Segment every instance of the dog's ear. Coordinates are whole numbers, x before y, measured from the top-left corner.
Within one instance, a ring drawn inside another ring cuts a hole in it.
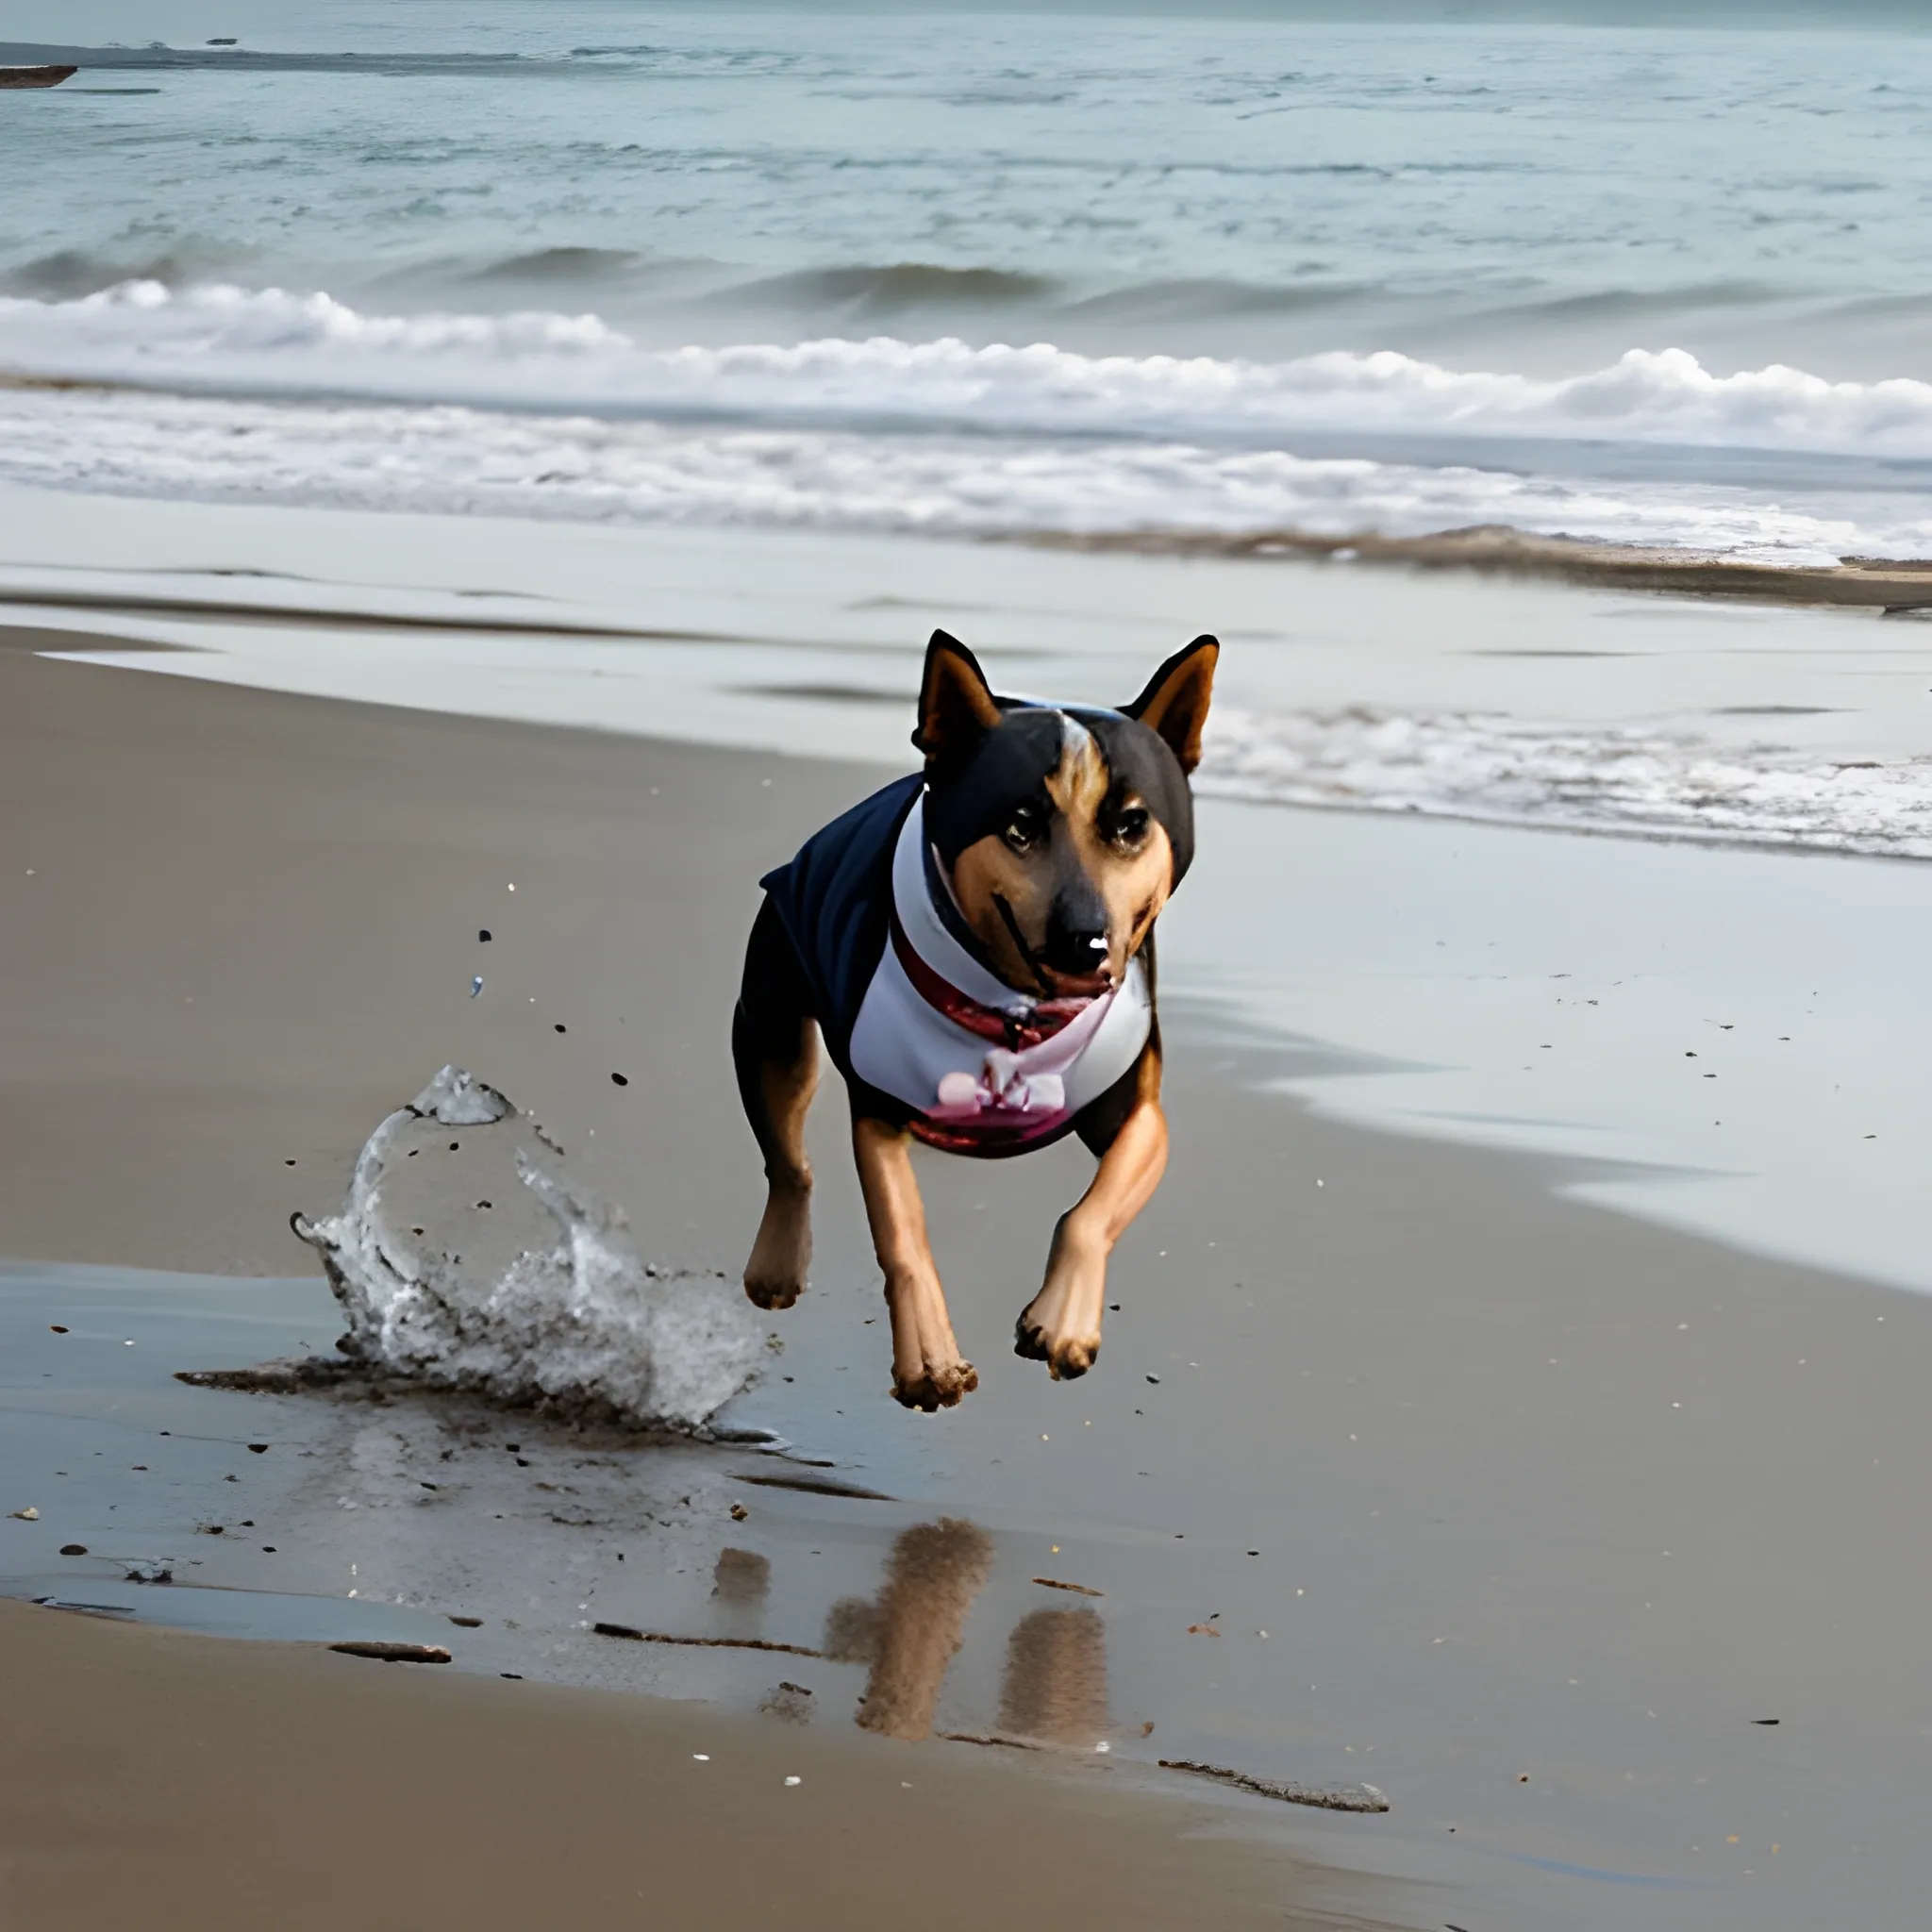
[[[911,741],[930,760],[952,759],[969,750],[1000,720],[1001,712],[974,654],[943,630],[935,630],[928,644],[922,682],[918,723]]]
[[[1203,635],[1163,663],[1135,701],[1123,708],[1124,714],[1151,727],[1169,744],[1185,773],[1191,774],[1200,760],[1202,732],[1208,715],[1220,646],[1213,635]]]

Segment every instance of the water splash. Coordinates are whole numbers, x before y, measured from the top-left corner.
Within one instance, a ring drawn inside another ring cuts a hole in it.
[[[480,1392],[498,1401],[624,1424],[697,1431],[752,1378],[762,1344],[749,1311],[720,1275],[658,1269],[636,1257],[620,1212],[599,1202],[566,1174],[556,1144],[503,1094],[461,1069],[447,1065],[410,1104],[384,1119],[359,1154],[341,1209],[331,1217],[292,1219],[296,1234],[320,1251],[330,1285],[348,1320],[342,1352],[370,1367],[436,1387]]]

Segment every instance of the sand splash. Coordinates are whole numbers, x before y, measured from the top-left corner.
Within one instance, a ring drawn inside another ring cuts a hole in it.
[[[296,1214],[293,1231],[321,1253],[330,1285],[348,1320],[342,1354],[369,1368],[440,1388],[466,1390],[502,1402],[631,1425],[702,1431],[717,1409],[751,1381],[763,1345],[749,1310],[722,1275],[658,1269],[635,1256],[622,1216],[567,1178],[557,1145],[500,1091],[449,1065],[411,1103],[383,1120],[359,1154],[340,1212],[311,1221]]]

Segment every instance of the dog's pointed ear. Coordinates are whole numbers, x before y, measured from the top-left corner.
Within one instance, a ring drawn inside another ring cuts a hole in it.
[[[918,723],[911,741],[930,760],[952,759],[970,750],[1000,720],[1001,711],[974,654],[943,630],[935,630],[928,644],[922,682]]]
[[[1137,699],[1123,708],[1124,713],[1156,731],[1173,750],[1184,773],[1191,774],[1200,760],[1202,734],[1209,706],[1220,647],[1216,637],[1203,634],[1162,664]]]

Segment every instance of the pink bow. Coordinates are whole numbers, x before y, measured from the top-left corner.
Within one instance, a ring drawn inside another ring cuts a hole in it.
[[[969,1119],[988,1110],[1024,1114],[1059,1112],[1065,1108],[1065,1082],[1059,1072],[1024,1073],[1019,1055],[1001,1047],[989,1050],[979,1074],[959,1071],[947,1074],[939,1081],[936,1106],[929,1111],[935,1119]]]

